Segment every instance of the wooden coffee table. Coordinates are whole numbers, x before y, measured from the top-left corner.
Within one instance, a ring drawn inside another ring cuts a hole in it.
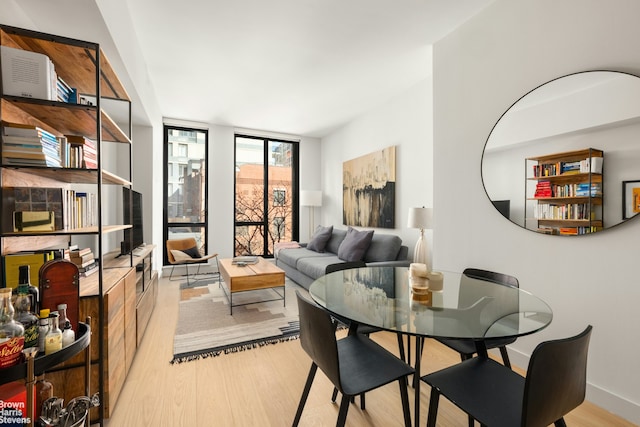
[[[253,291],[263,289],[271,289],[279,297],[273,299],[258,301],[255,302],[262,302],[273,301],[282,299],[284,305],[286,305],[285,292],[285,274],[283,270],[259,256],[257,264],[233,265],[233,259],[221,259],[219,262],[220,272],[225,283],[224,290],[229,302],[231,316],[233,308],[233,294],[239,292]],[[282,294],[281,294],[274,288],[282,288]],[[249,303],[235,305],[238,306],[250,304]]]

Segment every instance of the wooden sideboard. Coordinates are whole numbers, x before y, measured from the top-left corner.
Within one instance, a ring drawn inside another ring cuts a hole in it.
[[[98,276],[94,275],[82,280],[80,295],[80,318],[91,316],[94,320],[92,329],[91,352],[92,366],[91,385],[93,394],[98,391],[99,374],[99,340],[103,341],[104,351],[102,360],[104,387],[104,393],[100,398],[103,406],[105,418],[109,418],[114,408],[136,354],[156,302],[158,282],[157,271],[153,269],[152,261],[154,245],[146,245],[139,256],[133,256],[134,267],[130,267],[130,256],[118,256],[118,252],[111,252],[104,255],[103,289],[104,305],[104,317],[99,316]],[[65,402],[74,397],[84,394],[83,385],[84,372],[82,366],[83,356],[79,355],[59,367],[65,369],[45,374],[56,386],[55,395],[64,398]],[[97,409],[92,409],[92,419],[98,419]]]

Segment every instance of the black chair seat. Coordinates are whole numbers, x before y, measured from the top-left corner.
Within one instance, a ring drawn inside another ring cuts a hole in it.
[[[367,392],[412,374],[415,370],[364,335],[357,334],[337,340],[341,380],[344,394],[352,396]]]
[[[459,364],[438,372],[424,376],[423,380],[446,395],[447,399],[466,412],[473,414],[473,417],[483,425],[501,427],[512,427],[519,426],[522,410],[525,378],[491,359],[479,358],[472,358]],[[490,387],[493,383],[494,387]]]

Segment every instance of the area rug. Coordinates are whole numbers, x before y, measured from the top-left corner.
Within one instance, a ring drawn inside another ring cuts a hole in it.
[[[241,351],[299,338],[299,319],[295,290],[300,291],[303,295],[308,296],[307,290],[286,279],[286,307],[281,300],[260,302],[278,297],[272,289],[235,293],[233,297],[233,316],[229,312],[229,303],[225,294],[216,280],[212,283],[180,290],[179,314],[174,337],[174,347],[172,364]],[[282,294],[282,287],[274,289]]]

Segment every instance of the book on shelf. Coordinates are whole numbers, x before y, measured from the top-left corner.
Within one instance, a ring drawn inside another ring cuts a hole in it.
[[[77,265],[79,267],[86,267],[96,261],[93,253],[89,248],[89,252],[78,255],[78,253],[74,251],[70,251],[70,261]]]
[[[2,121],[2,158],[4,163],[18,165],[33,165],[55,167],[62,167],[59,139],[51,133],[39,127]]]
[[[97,263],[94,259],[94,262],[87,265],[88,266],[80,267],[79,265],[78,270],[81,277],[87,277],[99,271],[99,267],[98,262]]]
[[[89,169],[97,169],[97,145],[95,141],[84,136],[74,135],[65,135],[66,140],[70,149],[74,151],[74,159],[75,167],[83,167]]]
[[[86,255],[91,254],[92,254],[92,252],[91,248],[87,247],[83,248],[79,248],[77,247],[79,246],[75,245],[74,246],[69,248],[71,257],[80,258]]]

